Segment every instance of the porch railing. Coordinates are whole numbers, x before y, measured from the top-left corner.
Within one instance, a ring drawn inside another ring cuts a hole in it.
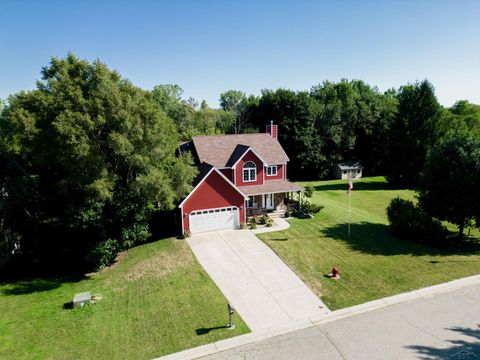
[[[298,202],[290,202],[287,204],[283,204],[278,206],[273,209],[268,209],[264,207],[251,208],[247,208],[247,216],[261,215],[267,213],[269,213],[277,211],[289,211],[298,210]]]

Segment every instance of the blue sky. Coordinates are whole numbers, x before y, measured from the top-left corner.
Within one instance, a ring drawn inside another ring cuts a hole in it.
[[[155,84],[176,83],[184,89],[184,96],[207,100],[208,104],[217,108],[219,93],[229,89],[238,89],[258,95],[261,89],[282,87],[303,91],[325,80],[337,81],[342,78],[361,79],[384,90],[427,77],[434,85],[440,102],[448,106],[462,98],[480,104],[480,0],[444,1],[438,0],[406,1],[230,1],[100,1],[50,1],[0,0],[0,98],[5,98],[11,93],[34,88],[42,67],[48,63],[51,56],[64,57],[69,50],[87,60],[100,59],[142,88],[151,89]]]

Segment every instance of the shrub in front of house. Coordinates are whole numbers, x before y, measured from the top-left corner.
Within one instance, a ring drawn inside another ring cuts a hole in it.
[[[254,220],[252,223],[251,221],[251,228],[252,230],[257,229],[257,224]]]
[[[305,189],[304,193],[306,197],[311,198],[313,195],[315,191],[315,188],[311,185],[307,185],[305,188]]]
[[[247,228],[247,225],[243,222],[241,222],[240,225],[240,229],[242,229],[242,230]]]
[[[418,206],[411,201],[402,199],[398,197],[391,201],[387,209],[387,215],[392,233],[397,236],[404,239],[431,245],[438,245],[445,241],[449,231],[438,220],[433,218],[427,214]]]
[[[315,214],[321,211],[324,207],[316,204],[311,203],[304,207],[304,211],[310,214]]]
[[[291,215],[290,211],[286,210],[288,211],[285,211],[284,216],[286,218],[290,217]]]

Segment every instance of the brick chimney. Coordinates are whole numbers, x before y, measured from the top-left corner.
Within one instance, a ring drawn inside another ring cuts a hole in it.
[[[272,138],[278,139],[278,126],[273,124],[273,120],[272,120],[269,125],[266,126],[266,132],[270,134]]]

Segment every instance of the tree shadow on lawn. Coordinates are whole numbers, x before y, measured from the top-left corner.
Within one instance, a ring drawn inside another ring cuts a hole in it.
[[[354,179],[353,186],[353,191],[359,191],[366,190],[371,191],[384,190],[406,190],[406,189],[392,185],[387,182],[383,182],[379,181],[375,182],[369,181],[355,181]],[[314,187],[316,191],[333,190],[342,190],[347,191],[348,179],[344,183],[332,184],[318,185]]]
[[[363,222],[351,224],[350,237],[348,235],[348,224],[340,224],[320,230],[324,235],[333,239],[345,242],[351,249],[369,254],[382,255],[409,255],[422,256],[429,255],[433,256],[438,255],[472,255],[479,254],[480,250],[480,243],[476,242],[462,243],[450,248],[437,248],[398,238],[391,234],[387,225],[375,223]]]
[[[463,360],[472,359],[480,359],[480,323],[478,329],[457,327],[446,329],[448,330],[459,333],[467,337],[473,338],[474,341],[466,341],[465,339],[459,340],[449,340],[445,342],[452,344],[450,347],[444,348],[438,348],[421,345],[416,345],[406,346],[406,348],[411,349],[417,352],[421,359],[450,359],[454,360],[465,359]]]
[[[86,275],[78,275],[65,278],[36,278],[30,279],[12,280],[8,280],[0,281],[0,286],[4,288],[0,290],[0,294],[5,295],[22,295],[29,294],[37,292],[48,291],[60,287],[62,284],[67,283],[77,282],[88,279],[90,278]]]

